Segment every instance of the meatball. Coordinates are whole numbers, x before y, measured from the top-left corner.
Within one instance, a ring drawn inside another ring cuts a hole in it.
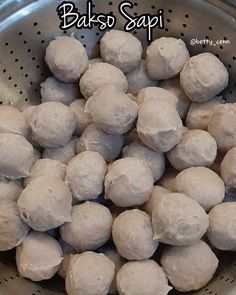
[[[141,105],[139,111],[137,125],[137,131],[140,138],[143,143],[152,149],[158,152],[167,152],[180,142],[182,135],[182,122],[176,109],[167,102],[163,101],[152,100],[148,100]]]
[[[21,184],[20,181],[15,180],[17,181],[10,180],[4,177],[0,177],[0,200],[7,200],[16,201],[19,197],[23,189]]]
[[[221,97],[216,97],[206,102],[200,103],[192,103],[190,106],[189,111],[187,115],[186,122],[186,126],[190,129],[198,129],[207,130],[210,121],[214,113],[222,103],[223,105],[224,101]]]
[[[66,182],[70,189],[75,200],[80,201],[84,200],[95,199],[102,193],[103,189],[103,183],[107,169],[106,162],[99,153],[90,151],[86,151],[81,153],[74,158],[70,161],[66,170]]]
[[[22,218],[29,226],[35,230],[40,231],[44,231],[55,228],[66,222],[72,221],[70,216],[72,205],[72,197],[70,192],[68,188],[63,181],[55,177],[49,176],[41,176],[31,181],[23,191],[18,200],[17,203],[20,214]]]
[[[155,40],[151,44],[147,49],[147,56],[146,60],[148,73],[151,78],[157,80],[162,80],[171,78],[176,76],[180,72],[184,65],[189,59],[189,53],[185,44],[183,40],[170,37],[162,37]]]
[[[219,204],[212,208],[209,214],[209,227],[207,232],[207,236],[213,246],[218,249],[226,251],[236,251],[236,202],[226,202],[225,203]]]
[[[0,105],[0,133],[12,133],[24,136],[25,138],[28,134],[28,124],[23,114],[17,109],[11,106],[4,105]]]
[[[147,202],[143,204],[142,209],[151,216],[152,214],[153,209],[157,206],[156,205],[160,198],[161,198],[166,195],[171,193],[171,191],[160,186],[157,185],[153,187],[153,190],[151,194],[150,198]]]
[[[22,277],[30,279],[34,281],[39,281],[49,279],[53,277],[57,271],[62,260],[62,250],[59,243],[53,238],[46,234],[32,231],[25,239],[22,244],[19,245],[16,250],[16,258],[17,268],[19,272]]]
[[[76,146],[77,153],[79,153],[85,151],[92,151],[100,153],[103,158],[108,162],[112,161],[116,159],[120,153],[122,149],[124,141],[123,136],[118,134],[108,134],[104,132],[95,126],[95,124],[90,124],[85,130],[81,136],[78,140]]]
[[[75,146],[76,144],[77,138],[72,138],[72,140],[66,145],[62,147],[56,148],[45,148],[43,154],[43,158],[46,158],[59,161],[65,164],[68,164],[70,160],[76,156]]]
[[[32,145],[22,136],[17,134],[9,133],[0,133],[0,175],[8,178],[13,179],[22,178],[30,175],[29,169],[30,170],[35,160],[34,155],[34,149]]]
[[[64,82],[77,82],[81,76],[86,70],[88,68],[89,62],[88,57],[86,51],[81,42],[72,37],[66,36],[58,37],[54,40],[50,42],[48,48],[47,46],[45,60],[49,68],[55,77],[60,80]]]
[[[212,136],[208,132],[201,130],[189,130],[183,134],[182,140],[172,150],[167,153],[167,157],[171,164],[176,170],[181,171],[188,168],[195,166],[204,166],[208,167],[212,165],[216,158],[217,152],[217,146],[216,142]]]
[[[93,58],[89,60],[89,65],[93,65],[94,64],[103,62],[102,59],[103,58],[98,57],[97,58]]]
[[[191,245],[200,240],[207,230],[209,223],[208,216],[202,207],[194,200],[190,198],[183,194],[177,193],[169,193],[164,198],[160,198],[152,212],[152,222],[154,233],[154,239],[164,243],[179,246]]]
[[[49,77],[40,85],[41,87],[41,95],[42,99],[40,100],[44,103],[45,102],[54,101],[63,103],[66,105],[70,105],[74,100],[78,98],[79,94],[79,90],[77,85],[72,83],[64,83],[58,80],[53,77]]]
[[[197,290],[205,286],[212,278],[218,266],[219,261],[209,246],[203,241],[200,241],[195,244],[188,246],[182,247],[170,246],[165,249],[163,254],[161,258],[161,264],[169,280],[175,288],[179,291],[183,292],[188,291]]]
[[[0,202],[0,237],[1,235],[0,244],[0,251],[6,251],[12,249],[18,245],[24,240],[27,235],[29,231],[29,227],[22,220],[18,211],[17,206],[15,202],[10,200],[5,200],[1,199]]]
[[[63,259],[61,263],[57,272],[59,276],[65,280],[66,278],[67,271],[70,263],[71,258],[75,255],[71,253],[68,253],[63,255]]]
[[[94,250],[98,248],[107,242],[111,234],[113,218],[108,208],[100,204],[93,202],[85,202],[85,203],[78,205],[73,206],[71,217],[71,222],[63,224],[60,229],[62,239],[74,248],[79,251]]]
[[[220,172],[226,186],[230,188],[236,188],[236,147],[235,147],[228,151],[223,160],[220,166]]]
[[[210,53],[202,53],[197,55],[190,58],[185,64],[180,74],[180,83],[184,91],[191,101],[196,102],[203,102],[207,101],[211,99],[221,92],[228,84],[229,75],[225,66],[214,54]]]
[[[136,103],[130,99],[127,95],[117,88],[112,85],[111,86],[107,86],[96,91],[94,95],[90,97],[86,104],[85,109],[86,112],[90,113],[96,126],[106,133],[113,134],[121,134],[125,133],[131,129],[136,118],[138,113],[138,107]]]
[[[180,82],[179,77],[175,77],[170,79],[161,81],[160,85],[159,86],[170,92],[178,98],[177,106],[177,110],[181,118],[185,118],[187,114],[190,105],[190,101],[189,99],[184,92],[180,85]]]
[[[122,31],[116,30],[112,30],[105,33],[101,40],[100,45],[100,52],[103,60],[115,66],[125,73],[129,72],[135,69],[138,65],[140,63],[143,50],[141,42],[135,37],[130,33]]]
[[[126,76],[128,83],[128,92],[129,92],[134,95],[137,96],[138,92],[142,89],[146,87],[156,86],[157,84],[157,82],[153,80],[148,76],[147,69],[146,61],[142,59],[139,65],[132,71],[126,74]]]
[[[89,67],[85,73],[82,77],[79,84],[80,86],[80,90],[84,97],[87,99],[94,94],[97,90],[106,86],[113,85],[117,87],[119,89],[125,92],[127,91],[128,87],[128,83],[124,74],[124,73],[114,66],[110,64],[101,62],[89,66]]]
[[[176,192],[182,193],[195,200],[207,211],[217,204],[221,203],[224,198],[225,192],[224,182],[216,173],[209,169],[204,167],[192,167],[182,171],[182,172],[178,174],[175,180]]]
[[[137,206],[141,205],[149,199],[152,189],[154,181],[150,170],[145,162],[136,158],[129,157],[122,159],[118,160],[112,163],[105,178],[105,194],[106,198],[110,199],[114,204],[120,207],[126,207]]]
[[[132,157],[140,159],[146,162],[152,173],[152,176],[154,180],[154,182],[158,181],[162,176],[164,174],[165,168],[165,158],[163,154],[154,151],[144,145],[138,140],[137,140],[132,143],[124,148],[123,151],[123,157]]]
[[[217,143],[218,147],[221,152],[226,152],[230,150],[232,148],[236,146],[236,103],[227,103],[217,108],[217,109],[211,118],[211,119],[208,126],[208,131],[215,139]]]
[[[71,103],[70,107],[71,111],[75,114],[76,118],[76,128],[75,133],[80,136],[87,126],[94,122],[93,121],[91,115],[86,112],[85,111],[85,106],[86,100],[84,99],[78,99]]]
[[[65,180],[66,169],[66,165],[56,160],[46,159],[40,159],[35,162],[30,171],[30,177],[24,179],[24,186],[27,186],[30,182],[38,177],[43,176],[50,176],[58,178],[62,180]]]
[[[123,257],[129,260],[142,260],[150,258],[156,250],[158,246],[159,242],[153,240],[153,231],[151,222],[150,218],[148,214],[138,209],[134,209],[130,210],[126,210],[117,217],[115,218],[112,229],[112,233],[113,241],[119,254]]]
[[[57,102],[47,102],[35,107],[30,117],[29,122],[33,137],[42,147],[46,147],[53,148],[61,147],[67,144],[71,139],[73,133],[76,127],[76,119],[74,113],[70,109],[70,108],[61,103]]]
[[[168,284],[168,280],[162,268],[153,260],[145,260],[143,261],[134,261],[128,262],[122,267],[118,273],[117,278],[117,284],[120,295],[132,294],[139,295],[156,295],[158,294],[163,295],[167,295],[172,288]]]
[[[164,176],[162,177],[158,183],[159,185],[168,190],[174,192],[176,191],[175,183],[175,179],[178,173],[178,171],[177,171],[171,167],[168,167],[165,172]]]

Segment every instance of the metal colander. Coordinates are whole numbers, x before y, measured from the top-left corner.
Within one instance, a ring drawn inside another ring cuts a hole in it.
[[[50,74],[44,60],[45,49],[50,41],[56,36],[72,34],[83,43],[90,57],[99,57],[99,41],[103,33],[98,30],[96,26],[91,30],[83,29],[79,30],[73,29],[62,31],[58,28],[60,22],[55,9],[61,1],[53,0],[0,0],[0,104],[12,104],[20,108],[28,104],[37,104],[40,100],[40,83]],[[236,0],[225,1],[213,0],[204,1],[200,0],[133,0],[134,8],[128,12],[134,16],[146,13],[155,14],[160,8],[164,8],[165,22],[165,28],[161,30],[157,28],[153,33],[153,37],[170,36],[182,38],[186,43],[192,55],[204,52],[211,52],[222,60],[230,73],[230,83],[228,87],[223,93],[223,97],[228,101],[234,101],[236,97],[236,5]],[[20,278],[12,261],[14,254],[10,253],[0,253],[0,294],[7,295],[43,295],[64,294],[62,282],[57,278],[43,284],[36,284],[30,281]],[[213,280],[202,290],[191,294],[236,295],[236,256],[232,253],[223,253],[220,258],[220,266]],[[119,0],[93,0],[93,12],[114,14],[117,18],[116,28],[123,29],[126,21],[118,12]],[[192,38],[213,40],[213,42],[220,40],[229,40],[231,44],[221,44],[215,46],[201,45],[191,46],[189,42]],[[131,32],[143,42],[145,48],[147,45],[145,28]],[[74,1],[80,12],[85,13],[87,1],[81,0]],[[171,294],[177,294],[174,290]]]

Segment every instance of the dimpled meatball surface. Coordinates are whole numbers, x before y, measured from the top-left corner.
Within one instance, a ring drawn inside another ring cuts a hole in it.
[[[129,260],[142,260],[150,258],[153,255],[157,248],[159,243],[153,240],[153,233],[152,226],[150,218],[148,214],[138,209],[134,209],[132,210],[128,210],[122,213],[117,217],[115,219],[113,224],[112,231],[113,240],[117,250],[121,256]]]
[[[65,36],[61,36],[63,37],[58,37],[54,40],[50,42],[46,50],[45,60],[49,68],[55,77],[60,80],[64,82],[74,82],[78,81],[81,76],[86,70],[88,68],[89,62],[88,57],[86,51],[81,42],[77,40],[73,37]]]
[[[109,289],[113,279],[115,266],[114,262],[104,255],[88,251],[81,254],[74,255],[70,262],[68,270],[66,277],[66,290],[69,295],[104,295],[108,294]]]
[[[11,179],[15,179],[30,176],[30,170],[35,160],[34,153],[34,149],[32,145],[22,136],[17,134],[7,133],[0,133],[0,175]]]
[[[97,63],[89,66],[89,67],[85,73],[80,80],[79,84],[80,86],[80,90],[84,97],[87,99],[94,94],[97,90],[101,88],[109,85],[113,85],[125,92],[127,91],[128,87],[128,83],[125,76],[121,70],[110,64],[101,62],[102,63]]]
[[[182,87],[184,91],[191,101],[196,102],[204,102],[210,100],[218,94],[227,87],[228,83],[229,75],[225,66],[216,56],[211,53],[202,53],[197,55],[190,58],[185,64],[180,74],[180,82]]]
[[[224,202],[226,203],[219,204],[212,208],[209,214],[209,227],[207,232],[207,236],[213,246],[218,249],[226,251],[236,251],[236,203],[232,202]]]
[[[90,151],[86,151],[79,154],[69,162],[66,171],[66,181],[72,193],[74,199],[78,201],[88,200],[91,199],[95,199],[102,193],[103,189],[103,183],[107,169],[106,162],[99,153]]]
[[[128,262],[122,267],[118,273],[117,278],[117,284],[120,295],[132,294],[139,295],[167,295],[172,288],[168,284],[168,280],[162,268],[153,260],[145,260],[141,261],[136,261]]]
[[[180,72],[183,67],[185,63],[189,58],[189,53],[183,40],[170,37],[162,37],[155,40],[151,44],[147,49],[147,58],[146,58],[148,73],[151,78],[157,80],[162,80],[171,78],[176,76]]]
[[[208,245],[204,241],[200,241],[192,245],[183,247],[170,246],[165,249],[163,254],[161,258],[161,264],[169,280],[177,291],[185,292],[199,289],[205,286],[212,278],[218,266],[219,261],[216,256]]]
[[[157,240],[163,243],[179,246],[191,245],[195,243],[200,240],[207,230],[209,223],[208,216],[202,207],[194,200],[190,198],[183,194],[177,193],[171,193],[160,199],[159,200],[154,208],[152,212],[152,222],[154,233],[154,240]]]
[[[63,103],[66,105],[70,105],[73,101],[79,97],[79,91],[78,87],[79,86],[74,83],[64,83],[58,80],[53,77],[49,77],[40,85],[41,87],[41,95],[42,99],[41,100],[44,104],[44,102],[55,101]]]
[[[137,131],[140,138],[143,143],[155,151],[160,152],[167,152],[180,142],[182,135],[182,122],[180,118],[178,113],[174,107],[167,102],[154,100],[150,100],[145,102],[140,106],[139,111],[137,125]]]
[[[71,222],[65,224],[61,226],[60,231],[62,239],[79,251],[94,250],[98,248],[107,242],[110,237],[112,228],[112,223],[113,221],[112,216],[108,208],[100,204],[93,202],[85,202],[85,203],[78,205],[73,206],[71,217]]]
[[[184,133],[182,139],[179,144],[176,145],[172,150],[167,153],[167,157],[171,164],[176,170],[181,171],[188,168],[195,166],[204,166],[208,167],[212,165],[216,158],[217,152],[217,145],[215,139],[207,132],[203,130],[189,130]]]
[[[176,178],[175,181],[176,190],[180,193],[186,194],[189,197],[195,200],[208,212],[213,206],[222,202],[224,198],[225,194],[225,189],[223,180],[213,171],[205,167],[192,167],[187,169],[186,169],[179,173]]]
[[[39,281],[49,279],[53,277],[57,271],[62,260],[62,250],[59,243],[55,239],[44,233],[34,232],[36,231],[31,231],[22,244],[19,245],[16,250],[16,258],[17,268],[21,276],[25,278],[28,278],[34,281]]]
[[[67,144],[71,139],[73,133],[76,127],[76,119],[74,113],[70,109],[70,108],[63,104],[58,102],[48,102],[42,104],[35,107],[30,117],[29,122],[33,137],[41,146],[47,148],[54,148],[61,147]]]
[[[119,89],[112,85],[100,89],[95,92],[93,96],[91,96],[87,102],[85,107],[85,111],[89,113],[92,117],[95,125],[103,131],[110,134],[121,134],[125,133],[131,129],[136,118],[138,113],[138,107],[136,103],[129,98],[129,96],[124,93]]]
[[[106,198],[110,199],[114,204],[120,207],[126,207],[137,206],[141,205],[149,199],[152,189],[154,181],[150,170],[145,162],[139,159],[131,157],[123,158],[112,163],[105,178],[105,194]]]
[[[141,42],[135,37],[130,33],[117,30],[112,30],[105,33],[101,40],[100,45],[100,49],[101,55],[103,60],[115,66],[125,73],[129,72],[135,69],[138,65],[140,63],[143,50]]]
[[[20,214],[22,218],[29,226],[35,230],[40,231],[44,231],[55,228],[66,222],[70,221],[71,219],[70,215],[72,206],[72,197],[70,192],[68,188],[63,181],[55,177],[49,176],[41,176],[31,181],[23,191],[18,200],[17,204]]]
[[[0,237],[1,235],[0,244],[0,251],[6,251],[12,249],[18,245],[24,240],[27,235],[29,231],[29,227],[22,220],[18,211],[16,203],[14,201],[6,200],[0,200]]]

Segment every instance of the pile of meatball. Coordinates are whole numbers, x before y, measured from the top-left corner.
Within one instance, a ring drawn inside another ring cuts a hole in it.
[[[45,60],[53,75],[41,84],[42,103],[36,106],[27,106],[21,111],[11,106],[0,105],[0,252],[16,248],[16,265],[21,276],[35,281],[48,280],[57,273],[65,279],[66,290],[69,295],[104,295],[109,294],[132,295],[167,295],[173,288],[183,292],[201,289],[213,278],[218,266],[218,250],[236,251],[236,202],[224,202],[226,192],[236,190],[236,103],[226,103],[219,94],[227,87],[229,76],[227,70],[221,61],[212,53],[204,53],[190,57],[187,47],[181,39],[163,37],[153,41],[144,54],[141,42],[131,34],[123,31],[111,30],[102,37],[100,44],[101,58],[89,60],[85,49],[81,43],[72,36],[58,37],[47,46]]]

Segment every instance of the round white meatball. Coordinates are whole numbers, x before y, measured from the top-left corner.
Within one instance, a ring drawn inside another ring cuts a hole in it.
[[[26,120],[29,127],[29,131],[28,134],[27,139],[33,146],[38,148],[39,147],[39,143],[35,140],[32,134],[32,132],[30,126],[30,122],[33,112],[38,107],[36,106],[28,105],[30,106],[27,106],[23,109],[22,113]]]
[[[134,95],[137,96],[138,92],[142,89],[146,87],[156,86],[157,84],[157,82],[153,80],[148,76],[147,69],[146,61],[142,59],[139,65],[132,71],[126,74],[126,76],[128,83],[128,92],[129,92]]]
[[[117,275],[117,285],[120,295],[132,294],[139,295],[156,295],[158,294],[163,295],[167,295],[172,288],[168,284],[168,280],[166,275],[161,267],[153,260],[145,260],[143,261],[131,261],[126,263],[120,270]]]
[[[58,37],[54,40],[50,42],[48,48],[47,46],[45,60],[49,68],[55,77],[60,80],[64,82],[77,82],[81,76],[86,70],[89,64],[89,60],[86,51],[81,42],[72,37],[66,36]]]
[[[115,160],[119,155],[121,151],[123,146],[124,140],[123,136],[118,134],[108,134],[104,132],[95,126],[95,124],[90,124],[85,130],[81,136],[78,140],[76,145],[76,149],[77,153],[79,153],[85,151],[92,151],[100,153],[103,158],[108,162]]]
[[[158,246],[159,242],[153,240],[153,231],[151,222],[150,218],[148,214],[138,209],[134,209],[132,210],[127,210],[122,213],[117,217],[115,218],[112,229],[112,233],[113,241],[115,245],[117,250],[121,256],[129,260],[142,260],[150,258],[155,252]]]
[[[139,109],[138,119],[137,124],[137,131],[140,138],[143,143],[152,149],[158,152],[167,152],[180,142],[182,135],[182,122],[176,109],[167,102],[163,101],[153,100],[148,100],[141,105]]]
[[[56,160],[48,159],[40,159],[35,162],[30,171],[30,175],[29,177],[24,179],[24,186],[27,186],[30,182],[38,177],[43,176],[55,177],[59,179],[64,181],[65,180],[66,170],[66,165]]]
[[[107,295],[111,284],[114,277],[114,273],[115,265],[113,261],[103,254],[88,251],[81,254],[74,255],[70,261],[70,262],[66,277],[66,290],[69,295]]]
[[[208,215],[204,210],[198,203],[198,202],[190,198],[183,194],[177,193],[169,193],[164,198],[160,198],[152,212],[152,222],[154,233],[154,239],[164,243],[178,246],[182,246],[194,244],[196,241],[200,240],[207,230],[209,224]]]
[[[34,149],[32,145],[22,136],[17,134],[9,133],[0,133],[0,175],[12,179],[14,179],[26,177],[30,175],[30,170],[35,160],[34,153]]]
[[[63,181],[55,177],[49,176],[41,176],[31,181],[23,191],[18,200],[17,203],[20,214],[22,218],[29,226],[35,230],[40,231],[44,231],[55,228],[66,222],[72,221],[70,215],[72,207],[72,197],[70,192],[68,188]]]
[[[61,263],[57,272],[59,276],[65,280],[66,278],[67,271],[70,263],[71,258],[75,255],[71,253],[68,253],[63,255],[63,259]]]
[[[112,163],[105,178],[105,194],[106,198],[110,199],[114,204],[120,207],[126,207],[137,206],[141,205],[149,199],[153,186],[154,181],[151,172],[146,163],[142,160],[136,158],[130,157],[118,160]]]
[[[71,222],[63,224],[60,229],[61,237],[65,241],[74,248],[79,251],[94,250],[98,248],[107,242],[111,234],[113,218],[108,208],[98,203],[92,202],[85,202],[85,203],[78,205],[73,206],[71,216]]]
[[[78,98],[79,94],[78,84],[68,83],[64,83],[58,80],[53,77],[49,77],[40,85],[41,87],[41,100],[44,104],[44,102],[54,101],[63,103],[66,105],[70,105],[74,100]]]
[[[154,151],[144,145],[138,140],[137,140],[132,143],[124,148],[123,151],[123,158],[130,157],[132,157],[140,159],[146,162],[152,173],[152,176],[154,180],[154,182],[158,181],[162,176],[164,174],[165,168],[165,158],[163,154]]]
[[[164,188],[170,191],[175,192],[176,190],[175,183],[175,179],[178,173],[179,172],[172,168],[174,167],[168,167],[165,172],[164,176],[159,180],[158,184]]]
[[[76,119],[74,113],[70,109],[70,108],[61,103],[57,102],[48,102],[37,106],[33,111],[30,117],[29,123],[34,139],[43,147],[55,148],[63,146],[67,144],[71,139],[73,133],[76,127]]]
[[[228,151],[223,160],[220,166],[220,170],[221,176],[224,181],[225,185],[230,188],[236,188],[236,147]]]
[[[16,203],[14,201],[6,200],[2,200],[1,198],[0,203],[0,237],[1,235],[0,244],[0,251],[6,251],[12,249],[18,245],[24,240],[27,235],[29,231],[29,227],[22,220],[18,211]]]
[[[107,86],[96,91],[94,95],[90,97],[86,104],[85,109],[86,112],[90,113],[96,126],[106,133],[113,134],[121,134],[125,133],[131,129],[136,118],[138,113],[138,107],[136,103],[129,98],[129,96],[124,93],[119,89],[112,85],[111,86]]]
[[[108,294],[116,294],[118,293],[117,286],[116,282],[117,274],[123,265],[125,264],[126,260],[122,257],[119,254],[116,250],[115,248],[111,247],[107,247],[104,249],[100,249],[101,254],[102,253],[110,259],[115,263],[115,272],[114,277],[109,290]]]
[[[103,60],[115,66],[125,73],[129,72],[135,69],[138,65],[140,63],[143,50],[141,42],[135,37],[130,33],[122,31],[116,30],[112,30],[105,33],[101,40],[100,45],[100,52]]]
[[[98,58],[93,58],[89,60],[89,65],[93,65],[94,64],[103,62],[102,59],[103,58],[96,57]]]
[[[86,100],[84,99],[78,99],[71,103],[70,107],[71,111],[75,114],[76,118],[76,127],[75,134],[80,135],[82,134],[86,127],[93,123],[93,121],[91,116],[89,113],[85,112],[85,108]]]
[[[221,152],[226,152],[230,150],[232,148],[236,146],[236,103],[227,103],[217,108],[210,121],[208,127],[208,131],[215,139],[217,143],[218,147]]]
[[[153,190],[151,194],[150,198],[147,202],[143,204],[142,209],[151,216],[152,216],[152,212],[160,198],[161,198],[172,192],[160,186],[157,185],[153,187]]]
[[[216,173],[209,169],[204,167],[192,167],[182,171],[182,172],[178,174],[175,180],[176,192],[182,193],[195,200],[207,211],[217,204],[221,203],[224,198],[225,192],[224,182]]]
[[[183,40],[170,37],[162,37],[155,40],[151,44],[147,49],[147,56],[146,60],[148,73],[151,78],[157,80],[162,80],[171,78],[176,76],[182,69],[185,63],[189,58],[189,53],[185,44]]]
[[[22,244],[19,245],[16,250],[16,258],[17,268],[19,272],[22,277],[30,279],[34,281],[39,281],[49,279],[53,277],[56,273],[63,258],[62,255],[62,250],[59,243],[53,238],[46,234],[32,231],[25,239]]]
[[[103,183],[107,169],[106,162],[99,153],[91,151],[86,151],[79,154],[69,162],[66,171],[66,182],[70,189],[75,200],[80,201],[92,199],[96,199],[103,191]]]
[[[76,151],[75,149],[77,138],[72,138],[72,140],[66,145],[62,147],[58,148],[45,148],[43,154],[43,158],[46,158],[59,161],[65,164],[68,164],[70,160],[76,156]]]
[[[4,177],[0,177],[0,200],[7,200],[16,201],[19,197],[23,189],[20,181],[16,181],[10,180]]]
[[[229,75],[225,66],[216,56],[211,53],[202,53],[197,55],[190,58],[185,64],[180,74],[180,82],[182,87],[184,91],[191,101],[196,102],[203,102],[207,101],[211,99],[221,92],[228,84]]]
[[[161,258],[161,263],[164,270],[169,280],[175,288],[177,290],[183,292],[188,291],[197,290],[205,286],[212,278],[218,266],[219,261],[209,246],[203,241],[200,241],[193,245],[182,247],[170,246],[165,249],[163,254]]]
[[[170,92],[178,98],[177,106],[177,110],[181,118],[185,118],[187,114],[190,105],[190,101],[189,99],[184,92],[180,85],[180,82],[179,77],[175,77],[170,79],[161,81],[160,85],[159,86]]]
[[[136,101],[139,106],[143,103],[149,100],[151,100],[153,99],[159,102],[160,101],[168,102],[169,103],[175,108],[177,107],[178,98],[173,94],[171,92],[159,87],[148,87],[141,89],[138,94]]]
[[[17,109],[11,106],[4,105],[0,105],[0,133],[13,133],[21,135],[25,137],[28,135],[28,124],[23,114]]]
[[[186,121],[186,126],[190,129],[198,129],[207,130],[210,121],[214,113],[220,105],[224,103],[225,101],[221,98],[223,97],[216,97],[206,102],[200,103],[191,103],[187,116]]]
[[[219,204],[212,208],[209,214],[209,227],[207,232],[207,236],[213,246],[218,249],[226,251],[236,251],[236,202],[226,202],[225,203]]]
[[[97,63],[89,66],[89,67],[85,73],[80,80],[79,84],[80,86],[80,90],[84,97],[87,99],[94,94],[97,90],[106,86],[113,85],[124,92],[126,92],[128,88],[128,83],[124,74],[124,73],[114,66],[110,64],[101,62],[102,63]]]
[[[217,145],[215,139],[207,132],[203,130],[189,130],[184,133],[182,139],[179,144],[176,145],[172,150],[167,153],[167,157],[171,164],[176,170],[181,171],[187,168],[198,166],[204,166],[208,167],[213,164],[216,158],[217,152]]]

